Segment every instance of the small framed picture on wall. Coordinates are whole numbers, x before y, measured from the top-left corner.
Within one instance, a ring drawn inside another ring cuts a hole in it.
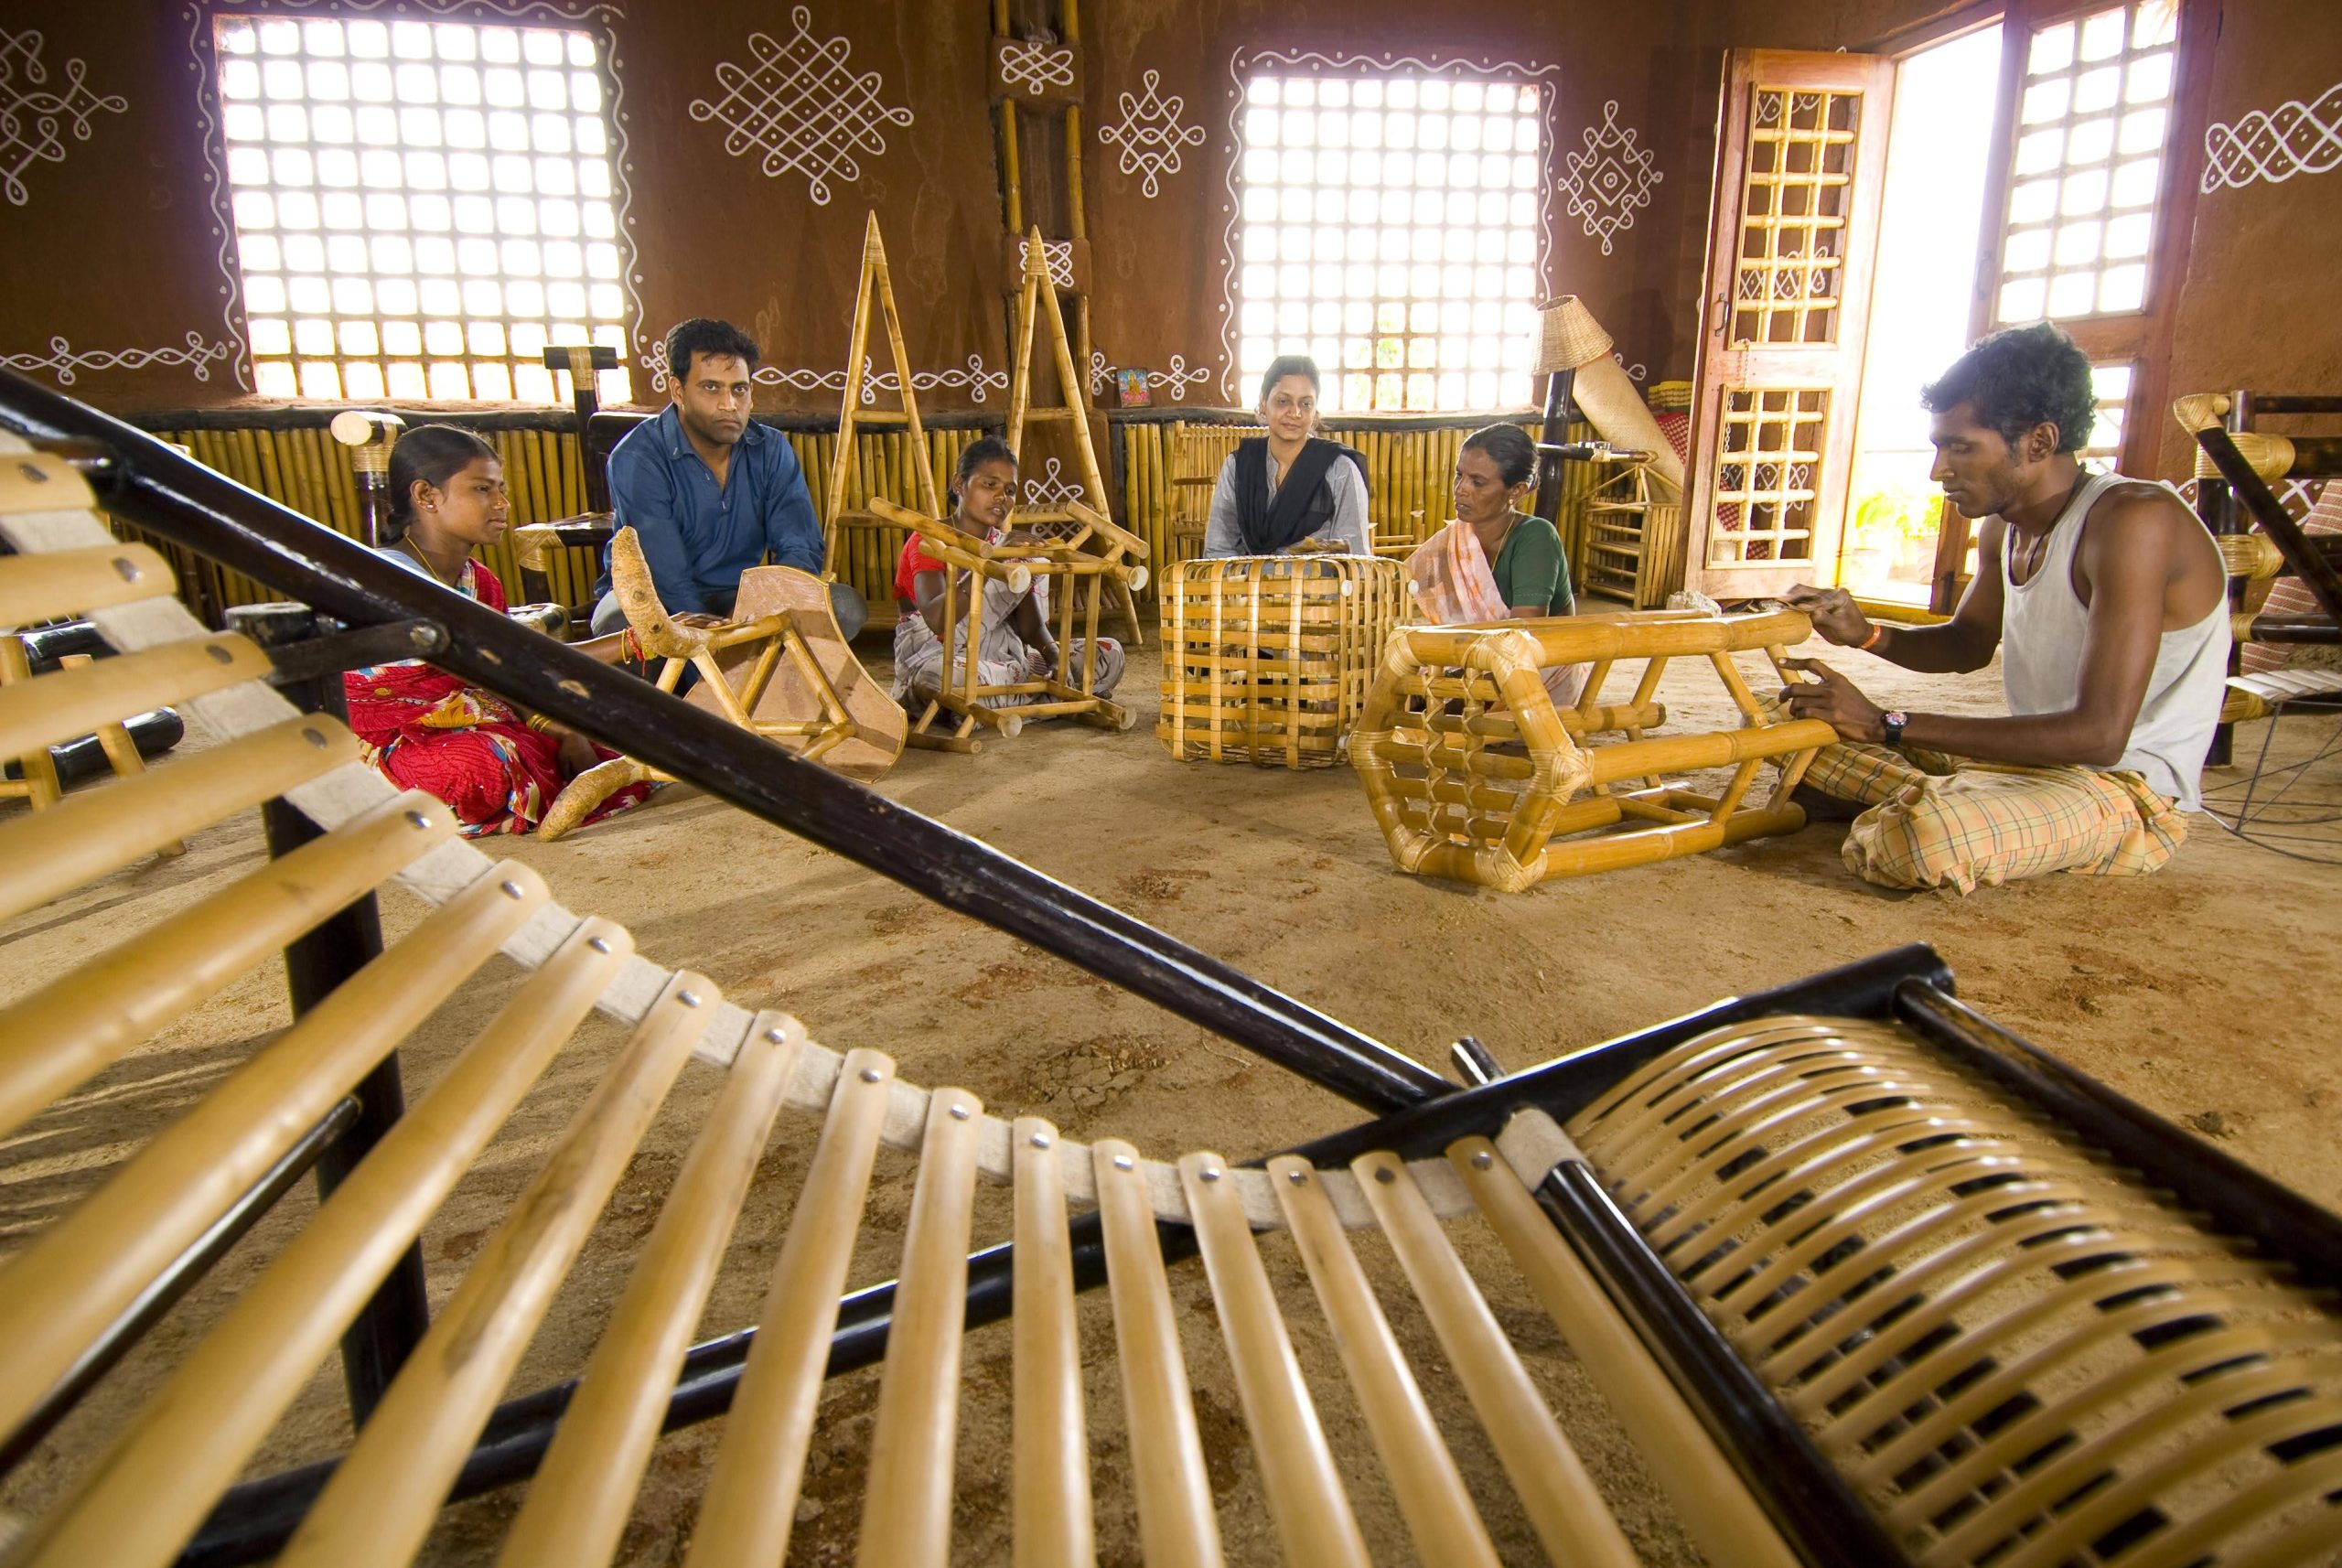
[[[1125,409],[1149,406],[1151,403],[1147,371],[1142,368],[1126,368],[1116,371],[1116,381],[1119,406]]]

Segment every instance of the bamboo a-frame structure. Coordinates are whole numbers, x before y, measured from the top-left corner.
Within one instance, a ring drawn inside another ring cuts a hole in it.
[[[932,468],[932,459],[917,405],[913,378],[876,216],[874,210],[867,217],[848,349],[839,431],[822,511],[824,548],[823,582],[836,580],[841,520],[865,521],[870,514],[847,514],[844,501],[855,470],[858,425],[902,425],[907,427],[919,490],[919,506],[929,516],[943,511]],[[899,408],[863,407],[870,367],[867,352],[873,306],[881,312],[899,391]]]
[[[1027,231],[1015,322],[1016,347],[1004,440],[1023,464],[1027,422],[1062,421],[1070,425],[1085,503],[1090,512],[1101,519],[1111,514],[1109,493],[1099,462],[1090,424],[1091,412],[1076,361],[1038,227]],[[1033,349],[1037,323],[1047,321],[1063,403],[1037,405],[1033,401]],[[1021,524],[1088,521],[1064,507],[1018,508]],[[1133,584],[1116,575],[1112,586],[1136,644],[1144,641],[1133,596]],[[1132,563],[1144,560],[1148,548],[1133,535],[1123,534]]]

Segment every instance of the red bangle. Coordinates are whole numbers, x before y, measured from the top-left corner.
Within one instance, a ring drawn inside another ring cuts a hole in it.
[[[1874,623],[1869,637],[1859,646],[1862,651],[1871,651],[1885,634],[1888,627],[1884,623]]]

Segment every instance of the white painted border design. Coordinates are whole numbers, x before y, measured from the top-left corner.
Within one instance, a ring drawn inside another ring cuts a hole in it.
[[[1205,367],[1188,368],[1183,355],[1176,352],[1169,356],[1167,368],[1162,371],[1148,370],[1146,373],[1148,388],[1166,388],[1174,402],[1184,402],[1189,384],[1210,382],[1213,373]],[[1089,375],[1092,398],[1100,397],[1120,372],[1121,368],[1110,364],[1102,352],[1092,349]]]
[[[2199,189],[2207,195],[2226,187],[2241,188],[2257,181],[2280,183],[2298,174],[2326,173],[2342,166],[2342,82],[2337,82],[2310,104],[2290,99],[2272,111],[2251,110],[2231,124],[2215,123],[2205,133],[2207,161]]]
[[[1223,147],[1225,189],[1220,337],[1222,358],[1219,383],[1223,395],[1236,400],[1236,328],[1237,231],[1241,209],[1238,181],[1241,146],[1241,118],[1246,73],[1264,68],[1303,67],[1356,77],[1376,72],[1459,73],[1537,89],[1545,106],[1545,154],[1549,163],[1553,155],[1552,105],[1555,79],[1562,70],[1558,63],[1453,58],[1433,51],[1424,55],[1327,53],[1322,51],[1238,48],[1230,57],[1228,99],[1228,139]],[[1552,250],[1553,183],[1549,179],[1541,182],[1539,276],[1542,277]]]
[[[186,334],[185,347],[75,352],[63,336],[51,337],[47,356],[32,353],[0,355],[0,365],[22,373],[49,372],[61,387],[72,386],[79,371],[134,371],[155,366],[187,366],[198,381],[209,381],[211,362],[236,360],[238,351],[233,342],[206,342],[199,333],[191,330]]]
[[[914,371],[911,379],[914,392],[929,392],[939,389],[968,391],[972,403],[986,403],[988,391],[1006,392],[1011,381],[1007,371],[987,371],[980,355],[970,353],[965,365],[937,371]],[[827,391],[843,393],[846,385],[846,371],[821,371],[806,368],[787,369],[763,364],[752,372],[751,380],[757,384],[788,387],[800,391]],[[862,403],[872,405],[880,392],[899,395],[900,382],[896,371],[876,372],[873,358],[865,356]],[[640,362],[650,373],[650,391],[663,393],[669,386],[664,340],[654,340]]]
[[[614,0],[566,5],[551,0],[257,0],[242,15],[281,15],[322,6],[343,17],[390,9],[397,19],[417,10],[435,18],[488,14],[517,27],[568,27],[594,34],[607,101],[617,243],[621,252],[620,278],[631,313],[631,331],[637,343],[647,338],[632,214],[630,148],[617,28],[626,13]],[[241,300],[241,274],[235,256],[223,134],[215,112],[217,72],[210,18],[220,7],[213,0],[180,0],[180,15],[188,28],[188,70],[196,102],[196,119],[210,199],[222,317],[228,343],[233,345],[232,376],[242,390],[253,387]]]

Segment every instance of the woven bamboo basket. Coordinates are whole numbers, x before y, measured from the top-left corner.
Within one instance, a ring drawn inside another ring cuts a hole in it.
[[[1401,563],[1375,557],[1328,554],[1217,558],[1189,562],[1166,578],[1161,628],[1166,646],[1157,735],[1176,760],[1239,761],[1296,769],[1329,766],[1340,760],[1387,638],[1400,620],[1411,586]]]

